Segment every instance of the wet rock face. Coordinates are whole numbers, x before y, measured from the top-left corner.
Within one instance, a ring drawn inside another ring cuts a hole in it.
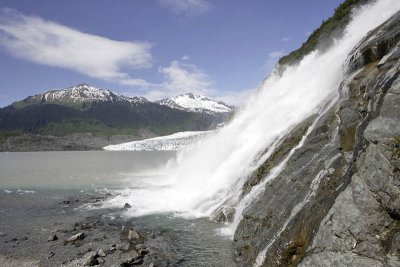
[[[253,265],[258,257],[261,266],[400,266],[400,172],[400,77],[399,42],[400,30],[400,13],[370,33],[353,52],[351,57],[348,86],[341,88],[341,96],[337,104],[316,120],[303,145],[294,152],[279,175],[266,184],[263,192],[244,213],[234,237],[235,251],[242,266]],[[262,182],[272,170],[271,160],[267,160],[246,185],[243,192],[249,192],[250,187]],[[283,142],[277,150],[286,153],[288,145]]]
[[[378,63],[378,68],[381,68],[383,62],[379,62],[380,60],[386,61],[389,57],[393,60],[397,59],[400,55],[398,50],[393,48],[397,46],[397,45],[400,40],[400,36],[397,14],[394,17],[390,19],[384,24],[372,31],[369,35],[365,37],[355,49],[357,53],[352,56],[350,62],[350,69],[354,71],[363,67],[371,63]]]

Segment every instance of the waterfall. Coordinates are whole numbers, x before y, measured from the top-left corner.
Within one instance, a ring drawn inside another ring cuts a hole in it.
[[[304,57],[296,66],[287,67],[283,73],[273,72],[230,123],[213,134],[182,151],[161,170],[154,170],[158,174],[152,179],[143,179],[140,186],[122,191],[120,195],[106,203],[112,206],[130,202],[133,207],[127,211],[129,216],[138,216],[151,213],[174,212],[182,216],[210,216],[217,210],[224,206],[235,207],[234,221],[226,232],[232,235],[241,217],[241,213],[258,195],[264,185],[255,186],[245,198],[240,198],[244,182],[249,176],[273,151],[286,134],[304,120],[314,114],[322,114],[328,106],[334,104],[338,96],[338,89],[345,76],[345,63],[348,55],[367,33],[395,14],[400,8],[400,0],[380,0],[353,12],[352,18],[341,39],[335,40],[333,46],[323,53],[317,50]],[[292,152],[264,179],[273,179],[279,174]]]

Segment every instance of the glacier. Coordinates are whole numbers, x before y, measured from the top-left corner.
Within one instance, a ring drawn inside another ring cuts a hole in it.
[[[170,135],[157,137],[143,140],[124,143],[119,144],[115,145],[110,145],[103,148],[104,150],[111,151],[173,151],[180,150],[186,147],[211,134],[216,132],[216,130],[211,130],[209,131],[192,131],[180,132]]]

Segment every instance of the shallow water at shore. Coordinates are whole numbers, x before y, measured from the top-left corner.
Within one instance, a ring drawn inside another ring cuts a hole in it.
[[[0,232],[5,241],[15,236],[22,236],[29,232],[38,231],[48,235],[59,222],[72,224],[79,218],[83,218],[95,212],[101,212],[110,217],[116,215],[111,211],[89,211],[82,209],[71,211],[60,208],[61,203],[70,196],[74,198],[80,195],[88,196],[97,191],[119,189],[134,185],[135,179],[140,178],[139,173],[162,165],[174,156],[176,152],[109,152],[98,151],[94,152],[42,152],[20,153],[0,153],[0,217]],[[187,219],[176,217],[170,214],[155,214],[132,219],[136,229],[145,233],[161,233],[169,242],[165,245],[181,259],[180,266],[235,266],[232,243],[229,238],[219,235],[219,230],[223,225],[211,221],[207,218]],[[11,251],[5,247],[0,246],[0,255],[6,251],[9,256]],[[16,252],[15,257],[21,256]]]

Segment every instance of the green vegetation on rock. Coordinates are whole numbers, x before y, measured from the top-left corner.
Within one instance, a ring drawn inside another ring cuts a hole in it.
[[[338,30],[341,31],[348,23],[350,19],[350,12],[352,8],[360,4],[368,2],[368,0],[346,0],[340,5],[335,9],[333,16],[326,20],[322,22],[319,28],[314,31],[309,37],[306,42],[303,43],[300,48],[281,58],[278,63],[283,66],[292,64],[302,59],[306,55],[317,48],[317,46],[322,39],[328,38],[332,38],[332,33]]]
[[[44,135],[60,136],[65,136],[78,133],[90,133],[94,136],[106,137],[110,137],[114,135],[125,135],[140,136],[139,132],[141,128],[117,127],[117,128],[108,126],[102,122],[89,120],[72,119],[70,120],[64,120],[59,123],[49,123],[46,127],[38,129],[38,133]],[[177,132],[182,131],[182,127],[177,126],[175,127],[160,127],[156,128],[150,126],[148,130],[158,135],[168,135]]]
[[[9,137],[18,136],[20,136],[22,133],[19,131],[0,131],[0,144],[4,143]]]
[[[12,103],[12,106],[17,109],[20,109],[31,105],[35,105],[40,104],[41,100],[41,97],[38,95],[34,96],[30,96],[23,100]]]
[[[74,120],[64,120],[60,123],[49,123],[46,127],[39,129],[39,134],[58,136],[64,136],[76,133],[90,133],[95,136],[99,136],[108,137],[115,135],[137,135],[138,131],[137,129],[129,128],[113,128],[109,127],[103,123],[95,121],[88,121],[78,119]]]

